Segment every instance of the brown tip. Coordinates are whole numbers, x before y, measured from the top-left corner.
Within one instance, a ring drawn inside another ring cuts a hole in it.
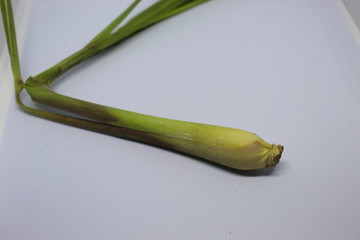
[[[271,156],[268,162],[267,168],[268,167],[274,167],[279,163],[282,153],[284,149],[285,148],[281,145],[279,145],[273,144],[272,147],[271,152]]]

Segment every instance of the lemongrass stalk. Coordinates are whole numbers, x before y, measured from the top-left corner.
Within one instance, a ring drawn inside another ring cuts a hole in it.
[[[205,124],[195,123],[169,119],[141,114],[84,101],[59,94],[50,89],[51,83],[73,67],[142,30],[160,21],[200,4],[207,0],[160,0],[133,18],[117,30],[114,30],[134,8],[140,0],[135,0],[133,4],[103,30],[82,49],[50,68],[34,77],[30,77],[23,86],[20,73],[14,73],[15,79],[20,79],[19,89],[25,88],[34,101],[88,118],[86,119],[64,116],[26,107],[19,101],[23,109],[39,116],[78,127],[151,144],[197,156],[225,166],[237,169],[255,169],[275,166],[280,159],[283,149],[282,145],[269,144],[255,134],[242,130]],[[12,46],[16,43],[16,36],[10,32],[15,32],[13,22],[11,23],[12,14],[6,13],[12,9],[6,5],[10,0],[1,0],[1,10],[5,9],[6,16],[4,23],[10,23],[10,28],[6,28],[10,33],[8,38],[10,55],[14,63],[15,69],[19,69],[17,49]]]
[[[125,19],[135,8],[141,1],[142,0],[135,0],[127,9],[116,18],[106,27],[97,35],[89,42],[89,44],[94,43],[103,38],[110,37],[112,33],[112,31],[118,27]]]
[[[16,94],[20,92],[22,88],[23,84],[20,68],[20,63],[16,38],[16,34],[15,27],[13,12],[11,2],[10,0],[1,0],[0,2],[0,6],[3,19],[4,26],[9,52],[12,70],[14,78],[14,80],[15,90]]]
[[[26,83],[26,88],[34,101],[40,103],[83,116],[106,124],[115,127],[118,136],[151,144],[178,151],[193,155],[232,168],[246,170],[273,167],[279,162],[283,149],[282,145],[269,144],[255,134],[243,130],[204,124],[174,120],[127,111],[93,103],[65,96],[54,92],[45,85],[31,78]]]

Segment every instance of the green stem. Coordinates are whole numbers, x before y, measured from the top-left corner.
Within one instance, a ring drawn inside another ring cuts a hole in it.
[[[98,48],[96,43],[91,44],[93,45],[88,45],[82,49],[78,51],[61,61],[50,68],[37,75],[34,77],[38,82],[49,85],[54,81],[71,69],[77,65],[85,61],[95,55],[99,53],[102,49]]]
[[[225,166],[238,169],[253,169],[274,166],[278,163],[283,147],[279,145],[269,144],[254,134],[243,130],[211,125],[169,119],[137,113],[114,108],[93,103],[69,97],[53,92],[48,86],[38,82],[35,79],[31,78],[26,81],[26,88],[34,101],[41,103],[95,120],[90,126],[94,131],[98,131],[121,137],[139,141],[200,157]],[[80,123],[80,127],[85,128],[89,126],[89,122]]]
[[[89,44],[96,42],[99,40],[110,36],[113,30],[121,24],[125,19],[134,9],[141,1],[142,0],[134,0],[132,4],[122,13],[115,19],[105,28],[96,36],[91,40]]]
[[[131,19],[123,26],[114,32],[112,32],[125,18],[135,7],[139,1],[134,1],[132,5],[121,14],[83,48],[77,52],[66,58],[52,67],[33,77],[40,83],[50,84],[75,66],[83,62],[101,52],[113,46],[158,22],[187,10],[209,0],[160,0]]]
[[[210,1],[208,0],[194,0],[196,1],[191,1],[184,4],[175,9],[167,14],[166,14],[161,17],[157,19],[157,22],[161,21],[165,19],[180,13],[196,6],[205,2]]]
[[[11,0],[0,0],[0,5],[6,36],[8,47],[11,62],[12,70],[14,77],[15,89],[17,95],[21,90],[23,85],[20,68],[20,64],[17,44],[15,27],[12,7]]]

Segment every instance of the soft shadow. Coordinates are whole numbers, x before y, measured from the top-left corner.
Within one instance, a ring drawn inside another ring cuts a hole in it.
[[[154,147],[162,150],[171,152],[174,154],[178,154],[186,157],[191,159],[195,161],[199,161],[207,165],[232,174],[244,176],[249,177],[270,176],[278,176],[282,175],[287,168],[287,164],[286,162],[282,162],[283,158],[281,158],[279,163],[276,166],[276,167],[260,169],[250,170],[241,170],[235,169],[218,164],[202,158],[198,157],[185,153],[174,150],[161,147],[129,139],[123,139],[125,140],[134,142],[145,145]]]
[[[165,150],[173,152],[176,154],[178,154],[186,156],[197,161],[199,161],[207,165],[209,165],[222,171],[225,171],[232,174],[250,177],[269,176],[279,176],[283,174],[283,173],[286,169],[287,164],[286,162],[282,162],[283,158],[280,161],[275,167],[261,169],[247,170],[241,170],[235,169],[221,165],[217,163],[212,162],[208,160],[204,159],[198,157],[183,153],[166,149]]]

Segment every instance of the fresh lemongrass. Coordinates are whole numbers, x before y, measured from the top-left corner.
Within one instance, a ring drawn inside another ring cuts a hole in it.
[[[38,116],[70,125],[146,143],[189,154],[232,168],[246,170],[273,167],[279,162],[283,149],[282,145],[269,144],[256,135],[247,131],[231,128],[169,119],[132,112],[88,102],[56,93],[50,88],[51,83],[73,67],[131,36],[152,25],[207,1],[208,0],[160,0],[131,19],[122,26],[117,28],[141,0],[136,0],[120,15],[95,37],[82,49],[52,67],[33,77],[29,77],[24,85],[21,77],[16,42],[15,29],[10,0],[0,0],[2,13],[4,21],[8,44],[15,80],[17,101],[20,107]],[[86,118],[78,118],[61,115],[27,107],[21,102],[19,94],[24,87],[33,101],[63,110]]]

